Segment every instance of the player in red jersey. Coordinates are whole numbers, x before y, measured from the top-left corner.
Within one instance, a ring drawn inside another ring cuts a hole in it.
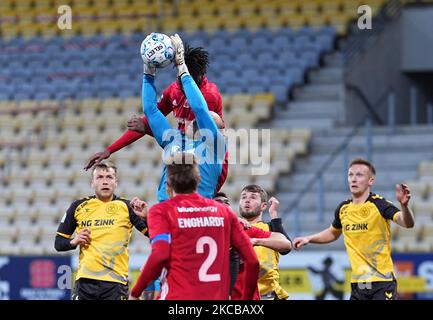
[[[205,99],[209,110],[217,113],[223,120],[222,107],[222,100],[221,95],[216,84],[208,80],[206,76],[207,67],[209,63],[208,58],[208,53],[200,47],[195,48],[185,45],[185,62],[191,75],[199,88]],[[190,121],[194,120],[195,116],[190,107],[187,100],[180,81],[175,81],[164,91],[158,104],[158,108],[166,116],[173,111],[178,123],[178,128],[184,131]],[[145,115],[141,117],[134,117],[128,120],[128,130],[112,144],[102,151],[93,154],[85,165],[84,169],[87,170],[95,164],[105,159],[109,158],[111,154],[123,148],[139,139],[145,135],[153,135]],[[228,156],[226,153],[226,158],[223,164],[222,170],[216,190],[218,191],[225,182],[228,172]]]
[[[149,233],[152,245],[152,251],[137,282],[131,291],[130,298],[135,300],[149,284],[161,274],[161,292],[160,299],[205,300],[224,300],[229,299],[230,282],[229,265],[229,253],[230,247],[234,247],[239,253],[244,262],[245,274],[247,280],[242,298],[249,300],[253,298],[258,278],[259,265],[250,241],[243,231],[236,215],[229,207],[212,200],[203,197],[196,192],[200,180],[199,171],[192,153],[177,153],[167,161],[167,192],[171,198],[150,208],[148,216]]]
[[[253,226],[244,225],[244,230],[250,239],[253,246],[262,246],[277,251],[287,251],[291,250],[291,242],[282,233],[278,232],[267,231]],[[243,262],[239,257],[235,250],[231,250],[230,263],[231,281],[232,279],[231,288],[232,286],[231,295],[231,300],[238,300],[242,298],[242,294],[247,280],[245,277]],[[230,201],[224,192],[218,192],[213,199],[216,201],[225,204],[230,207]],[[259,300],[261,299],[258,287],[257,285],[255,290],[254,300]]]

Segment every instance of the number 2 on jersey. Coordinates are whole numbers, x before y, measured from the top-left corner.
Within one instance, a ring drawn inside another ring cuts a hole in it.
[[[209,274],[207,273],[209,269],[215,260],[217,255],[218,249],[216,241],[212,237],[204,236],[199,238],[196,244],[196,253],[203,254],[204,252],[204,245],[208,245],[209,252],[207,257],[201,266],[199,270],[199,281],[205,282],[220,281],[221,277],[219,273],[213,274]]]

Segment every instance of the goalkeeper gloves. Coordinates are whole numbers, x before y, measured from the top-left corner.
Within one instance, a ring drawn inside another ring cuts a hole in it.
[[[174,35],[170,37],[172,41],[173,45],[175,49],[175,59],[174,61],[178,71],[178,77],[181,77],[180,78],[185,75],[189,75],[190,74],[186,65],[184,55],[184,47],[181,39],[179,35],[177,34]]]
[[[146,63],[144,63],[143,66],[143,73],[147,75],[151,75],[149,76],[155,77],[156,73],[156,67],[148,64]]]

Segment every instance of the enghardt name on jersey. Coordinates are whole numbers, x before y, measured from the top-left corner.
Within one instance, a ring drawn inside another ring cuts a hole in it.
[[[178,222],[179,228],[190,228],[211,227],[224,227],[224,218],[222,217],[215,217],[212,216],[208,217],[200,217],[182,218],[178,218]]]

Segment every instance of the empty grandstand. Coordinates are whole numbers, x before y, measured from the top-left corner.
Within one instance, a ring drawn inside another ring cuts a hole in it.
[[[179,33],[190,46],[203,46],[210,54],[209,79],[217,84],[223,96],[223,113],[227,128],[236,129],[270,128],[270,141],[257,146],[257,150],[270,150],[270,172],[264,175],[252,175],[248,156],[252,145],[239,139],[233,155],[246,161],[230,165],[228,178],[223,189],[236,204],[243,185],[258,183],[280,200],[283,220],[291,236],[317,232],[331,224],[337,204],[349,197],[347,186],[347,165],[352,158],[359,156],[371,159],[377,167],[378,175],[374,191],[393,201],[395,183],[407,182],[413,191],[411,206],[415,212],[417,224],[413,230],[393,229],[392,245],[394,253],[433,252],[433,103],[430,92],[433,67],[427,64],[413,65],[423,59],[411,56],[410,49],[418,44],[407,42],[414,34],[403,35],[405,23],[418,10],[423,12],[426,25],[433,14],[429,1],[273,0],[102,0],[1,0],[0,5],[0,240],[0,256],[56,255],[53,244],[57,227],[69,203],[90,193],[89,176],[82,168],[90,155],[108,145],[123,133],[130,115],[141,113],[142,62],[139,53],[140,43],[149,32]],[[119,194],[128,198],[139,196],[151,204],[156,203],[156,192],[161,170],[161,152],[152,138],[146,137],[111,156],[120,170]],[[175,70],[170,66],[157,72],[156,84],[159,94],[176,78]],[[371,8],[373,28],[365,31],[358,28],[359,6],[364,4]],[[61,30],[57,24],[60,14],[57,10],[62,4],[72,8],[72,29]],[[132,254],[146,254],[150,248],[146,240],[134,234],[129,249]],[[309,246],[306,250],[344,250],[341,239],[330,246]],[[432,53],[433,43],[426,42],[426,51]]]

